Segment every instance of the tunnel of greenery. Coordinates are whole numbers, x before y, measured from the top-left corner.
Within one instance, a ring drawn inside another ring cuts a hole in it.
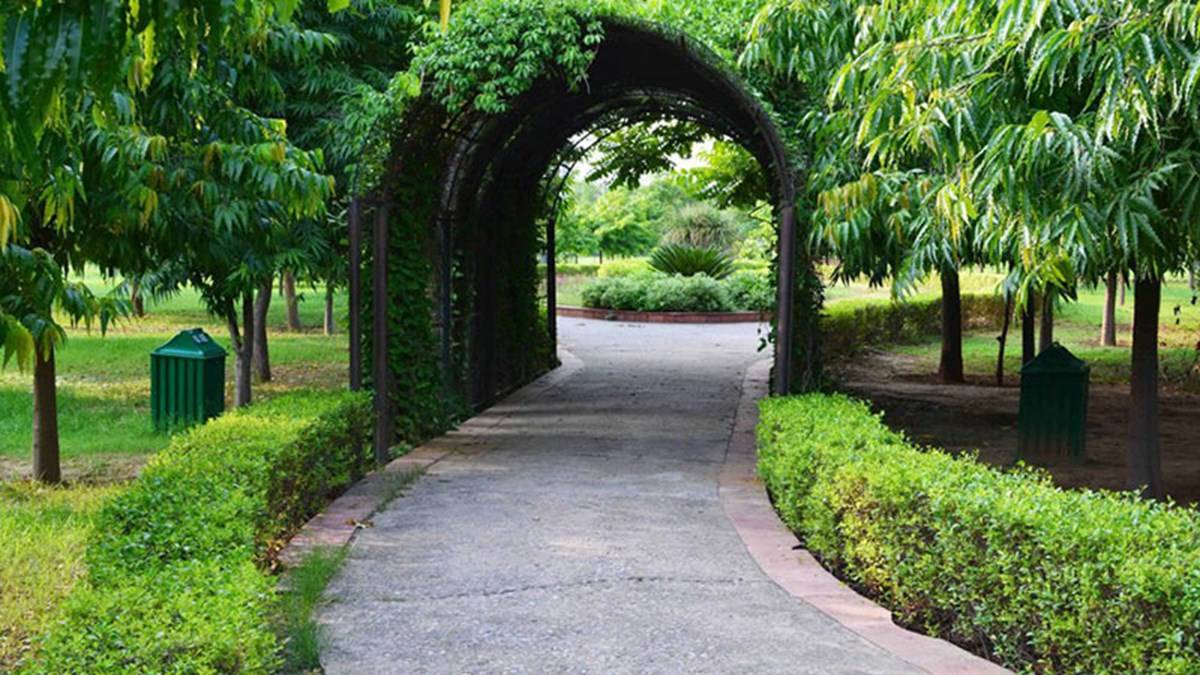
[[[761,99],[716,50],[669,23],[623,13],[618,7],[569,2],[545,3],[534,13],[523,0],[469,3],[447,31],[419,46],[411,74],[430,73],[424,86],[395,92],[394,117],[382,126],[387,145],[365,176],[360,200],[351,211],[352,256],[363,250],[365,264],[350,265],[365,276],[350,285],[362,308],[354,346],[362,350],[363,382],[388,395],[379,397],[383,420],[380,439],[418,436],[433,429],[389,429],[389,419],[422,420],[438,427],[460,410],[485,406],[554,365],[554,328],[539,300],[538,257],[554,258],[549,212],[554,199],[555,169],[583,133],[657,121],[682,121],[744,147],[756,160],[767,179],[780,235],[774,270],[779,288],[778,303],[793,310],[775,313],[776,390],[808,389],[819,380],[815,333],[822,288],[803,247],[797,247],[795,157]],[[380,345],[387,345],[387,362],[374,361]]]

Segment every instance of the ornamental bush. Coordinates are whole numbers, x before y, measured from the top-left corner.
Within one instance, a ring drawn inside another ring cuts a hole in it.
[[[600,278],[583,288],[582,297],[584,305],[591,308],[652,312],[725,312],[756,309],[748,306],[744,307],[735,299],[733,291],[735,282],[730,279],[718,280],[702,275],[687,277],[657,273],[646,273],[633,276],[623,276]]]
[[[776,289],[767,270],[742,269],[734,273],[724,281],[730,294],[731,300],[735,307],[751,311],[766,312],[774,310],[776,301]]]
[[[369,438],[372,418],[370,398],[362,393],[303,393],[284,396],[242,411],[233,412],[177,437],[169,448],[155,457],[130,489],[108,502],[100,511],[87,553],[89,583],[71,596],[63,619],[41,640],[37,661],[26,668],[31,673],[96,672],[270,672],[276,664],[279,646],[268,624],[273,604],[272,581],[266,570],[284,539],[327,502],[373,467]]]
[[[894,611],[898,621],[970,647],[1016,669],[1039,672],[1108,673],[1146,672],[1189,673],[1200,671],[1200,517],[1195,510],[1141,500],[1132,494],[1058,489],[1044,473],[1023,469],[1007,472],[940,451],[919,449],[888,427],[864,404],[841,396],[812,395],[763,402],[759,427],[759,470],[784,521],[826,565]]]

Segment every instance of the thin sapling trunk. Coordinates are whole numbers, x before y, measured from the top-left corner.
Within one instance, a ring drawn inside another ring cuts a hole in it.
[[[272,377],[267,329],[268,323],[267,319],[273,291],[273,281],[269,279],[260,287],[255,300],[253,361],[255,370],[261,382],[270,382]]]
[[[1115,313],[1117,301],[1118,285],[1118,273],[1114,271],[1107,274],[1105,285],[1105,297],[1101,330],[1101,345],[1109,347],[1117,346]]]
[[[1036,307],[1038,303],[1037,296],[1031,293],[1026,300],[1022,313],[1022,365],[1028,364],[1037,356],[1036,343]]]
[[[998,351],[996,367],[996,383],[998,387],[1004,387],[1005,361],[1005,356],[1008,337],[1012,316],[1014,309],[1014,296],[1010,293],[1005,293],[1005,303],[1004,314],[1001,333],[998,337]]]
[[[298,300],[296,290],[296,281],[294,271],[288,270],[283,273],[283,292],[286,304],[287,324],[290,331],[297,332],[302,330],[298,307]]]
[[[325,293],[324,314],[324,335],[331,336],[335,334],[336,330],[334,315],[334,288],[332,284],[327,284]]]
[[[60,446],[57,419],[57,400],[55,354],[52,347],[45,355],[40,348],[35,351],[33,433],[33,479],[45,483],[61,483]]]
[[[1038,350],[1039,354],[1053,345],[1054,341],[1054,304],[1055,294],[1048,290],[1043,297],[1042,310],[1040,324],[1039,343]]]
[[[236,310],[231,307],[227,317],[231,340],[235,354],[235,407],[241,407],[249,405],[252,399],[252,376],[254,317],[254,293],[246,292],[242,299],[242,318],[244,333],[239,330]]]

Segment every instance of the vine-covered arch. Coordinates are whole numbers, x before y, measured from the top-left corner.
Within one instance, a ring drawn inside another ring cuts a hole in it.
[[[369,340],[361,328],[359,311],[352,322],[352,370],[366,374],[376,391],[381,426],[377,443],[385,447],[397,432],[389,426],[395,412],[412,413],[413,391],[441,387],[443,399],[463,408],[480,408],[538,375],[554,363],[553,318],[539,313],[537,256],[543,245],[542,232],[547,228],[549,276],[553,275],[553,234],[540,219],[546,208],[545,178],[559,154],[581,134],[601,124],[670,118],[692,122],[742,145],[756,158],[769,180],[779,229],[778,308],[794,308],[797,268],[806,279],[811,267],[797,244],[795,204],[797,186],[791,155],[771,116],[758,98],[717,55],[686,35],[663,26],[623,17],[580,17],[580,37],[588,61],[575,76],[551,64],[501,105],[447,105],[458,93],[422,96],[409,105],[394,133],[390,157],[377,188],[351,212],[352,257],[360,252],[363,223],[370,222],[369,286],[359,278],[362,260],[352,260],[351,301],[371,303]],[[775,312],[775,391],[786,394],[798,376],[805,388],[815,379],[814,320],[802,321],[804,335],[796,335],[793,310]],[[370,359],[386,344],[388,359]]]

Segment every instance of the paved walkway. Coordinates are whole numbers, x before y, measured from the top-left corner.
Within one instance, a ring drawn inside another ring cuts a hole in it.
[[[899,673],[913,670],[781,590],[759,570],[721,509],[716,488],[746,367],[761,358],[755,326],[647,326],[560,319],[560,341],[583,363],[555,386],[513,396],[463,432],[473,436],[473,450],[443,460],[357,537],[343,573],[332,583],[321,617],[327,640],[322,659],[329,673]]]

